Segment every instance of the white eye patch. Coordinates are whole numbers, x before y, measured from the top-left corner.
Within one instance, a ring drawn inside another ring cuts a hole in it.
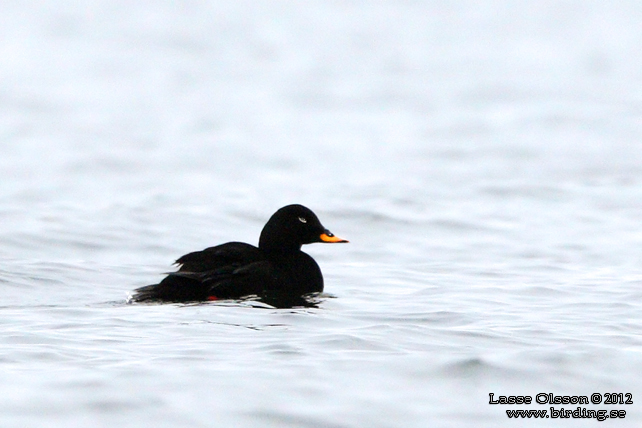
[[[303,217],[299,217],[298,220],[303,223],[307,223],[307,219]]]

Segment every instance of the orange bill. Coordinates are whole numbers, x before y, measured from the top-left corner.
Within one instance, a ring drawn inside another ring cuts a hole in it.
[[[334,235],[330,232],[326,230],[325,232],[320,235],[320,239],[322,242],[333,243],[348,243],[349,241],[340,238]]]

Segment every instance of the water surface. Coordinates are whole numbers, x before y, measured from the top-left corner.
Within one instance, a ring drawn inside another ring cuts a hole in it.
[[[633,1],[495,1],[469,3],[425,2],[145,2],[97,1],[3,5],[0,15],[0,267],[0,396],[0,425],[8,427],[218,426],[333,427],[513,427],[525,423],[508,419],[507,409],[549,409],[547,405],[489,405],[489,395],[632,393],[633,405],[586,405],[586,409],[626,409],[626,418],[608,423],[631,428],[641,423],[642,232],[642,179],[641,4]],[[326,289],[318,308],[275,309],[246,302],[218,302],[196,305],[126,305],[130,290],[159,280],[181,254],[231,240],[256,243],[263,224],[276,209],[291,202],[310,206],[328,229],[352,242],[348,246],[306,246],[324,272]],[[551,418],[528,425],[584,427],[597,421]]]

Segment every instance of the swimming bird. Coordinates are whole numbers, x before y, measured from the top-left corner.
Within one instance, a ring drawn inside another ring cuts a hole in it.
[[[302,295],[323,291],[324,285],[322,273],[316,261],[301,250],[302,245],[319,242],[330,243],[344,243],[349,242],[334,235],[322,225],[317,216],[309,209],[301,205],[296,204],[286,206],[276,211],[267,222],[261,232],[258,247],[242,242],[230,242],[184,255],[174,262],[180,266],[178,271],[170,273],[159,283],[136,289],[129,300],[136,302],[191,302],[241,298],[254,295],[273,306],[290,307],[303,302]]]

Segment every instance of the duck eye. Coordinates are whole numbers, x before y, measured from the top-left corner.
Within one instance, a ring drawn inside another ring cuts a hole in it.
[[[303,223],[307,223],[307,219],[303,217],[299,217],[298,220]]]

